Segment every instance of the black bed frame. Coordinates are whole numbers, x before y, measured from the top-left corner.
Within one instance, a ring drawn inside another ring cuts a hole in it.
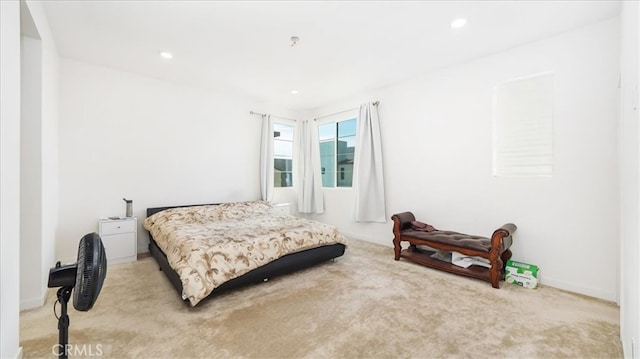
[[[257,268],[241,276],[228,281],[216,288],[206,299],[228,290],[252,284],[263,282],[273,277],[294,272],[343,255],[345,250],[345,245],[339,243],[306,250],[286,255],[278,259],[263,266]],[[180,296],[182,296],[183,287],[179,276],[170,266],[164,252],[160,249],[149,231],[149,249],[150,253],[155,259],[159,265],[161,271],[163,271]],[[199,206],[204,204],[198,205],[187,205],[163,207],[147,208],[147,217],[164,210],[172,208]]]

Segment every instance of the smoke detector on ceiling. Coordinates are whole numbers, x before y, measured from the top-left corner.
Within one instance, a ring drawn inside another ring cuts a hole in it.
[[[300,40],[298,36],[291,36],[290,41],[291,39],[291,45],[290,45],[291,47],[295,47],[298,43]]]

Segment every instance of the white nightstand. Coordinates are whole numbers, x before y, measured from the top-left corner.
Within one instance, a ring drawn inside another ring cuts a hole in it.
[[[137,260],[137,218],[133,217],[116,219],[101,219],[99,222],[99,233],[105,248],[108,264],[112,264],[133,261]]]
[[[273,205],[272,210],[271,212],[276,215],[290,215],[291,213],[290,204],[288,203],[277,203]]]

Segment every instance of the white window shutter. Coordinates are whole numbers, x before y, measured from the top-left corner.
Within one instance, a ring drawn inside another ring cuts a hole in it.
[[[494,103],[493,126],[493,176],[551,176],[553,168],[553,73],[550,72],[513,80],[500,84],[494,88],[493,99]]]

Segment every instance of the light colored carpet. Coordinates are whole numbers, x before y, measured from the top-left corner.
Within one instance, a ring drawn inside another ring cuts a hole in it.
[[[152,258],[109,267],[105,285],[94,308],[88,312],[70,311],[69,344],[84,346],[85,356],[99,354],[103,357],[176,358],[439,358],[445,357],[478,358],[498,357],[521,358],[622,358],[619,337],[619,310],[615,304],[546,287],[532,290],[501,283],[501,290],[493,289],[489,283],[444,273],[404,261],[393,261],[393,249],[352,239],[346,253],[335,263],[329,262],[309,269],[215,297],[193,309],[182,302]],[[21,313],[21,343],[25,357],[53,357],[52,347],[58,343],[57,321],[52,310],[56,292],[52,289],[44,307]]]

